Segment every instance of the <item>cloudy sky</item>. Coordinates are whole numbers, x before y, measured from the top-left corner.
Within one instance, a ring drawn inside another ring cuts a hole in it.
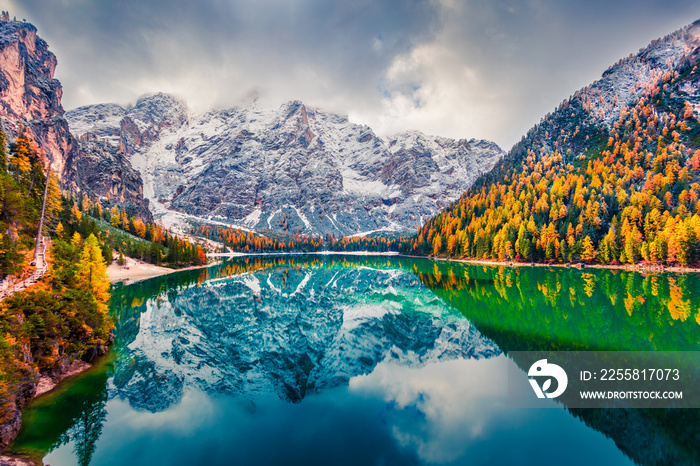
[[[583,1],[551,0],[168,0],[0,0],[1,8],[36,25],[58,58],[57,78],[63,83],[65,109],[100,102],[132,103],[143,93],[162,91],[180,95],[194,111],[243,103],[256,96],[266,105],[277,105],[294,98],[324,110],[350,115],[351,120],[369,125],[380,135],[411,129],[451,137],[492,139],[507,150],[539,119],[579,88],[598,78],[608,66],[659,37],[700,18],[700,3],[696,0],[587,0]]]

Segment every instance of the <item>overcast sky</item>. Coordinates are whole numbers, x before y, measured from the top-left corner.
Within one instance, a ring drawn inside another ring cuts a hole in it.
[[[162,91],[182,96],[193,111],[239,104],[257,94],[264,104],[277,105],[295,98],[320,109],[349,115],[352,121],[369,125],[380,135],[411,129],[454,138],[487,138],[508,150],[527,130],[573,92],[595,80],[610,65],[653,40],[700,18],[700,3],[696,0],[518,0],[346,0],[340,1],[318,0],[0,0],[1,8],[34,24],[58,58],[57,78],[63,83],[65,109],[101,102],[132,103],[143,93]]]

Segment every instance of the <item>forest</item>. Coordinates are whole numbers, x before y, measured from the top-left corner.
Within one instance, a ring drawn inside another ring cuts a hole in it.
[[[114,255],[121,261],[125,255],[138,257],[149,262],[175,267],[206,263],[202,247],[172,234],[161,227],[127,215],[125,206],[102,207],[99,200],[84,194],[79,203],[74,193],[62,191],[55,174],[46,174],[47,157],[22,133],[6,148],[5,134],[0,130],[0,276],[4,286],[27,278],[34,269],[33,258],[45,193],[46,201],[42,235],[49,246],[47,253],[48,271],[31,287],[7,297],[0,302],[0,424],[5,424],[15,415],[18,398],[26,395],[26,387],[37,381],[40,373],[62,372],[74,359],[95,357],[111,343],[113,324],[108,312],[111,285],[106,270]]]
[[[99,200],[94,201],[84,193],[80,202],[75,199],[74,195],[69,193],[63,200],[62,209],[56,231],[57,236],[69,236],[76,232],[84,236],[91,234],[97,235],[101,240],[108,262],[112,262],[112,250],[118,261],[123,261],[125,256],[142,260],[149,263],[176,268],[185,266],[206,264],[206,255],[202,246],[172,233],[159,224],[147,222],[140,218],[128,215],[128,208],[114,205],[109,208],[103,207]]]
[[[644,84],[644,92],[632,105],[622,108],[618,118],[610,127],[594,122],[589,113],[592,96],[580,93],[563,103],[556,113],[548,116],[520,142],[493,172],[484,176],[455,203],[425,224],[411,241],[410,250],[417,254],[453,257],[546,262],[579,262],[610,264],[655,264],[695,266],[700,259],[700,121],[691,101],[696,98],[683,90],[697,86],[699,75],[697,66],[686,65],[675,71],[668,71]]]
[[[0,422],[5,423],[14,415],[16,398],[29,383],[36,382],[39,371],[52,371],[60,369],[87,352],[109,342],[112,325],[107,313],[110,285],[103,256],[103,249],[95,235],[91,234],[84,239],[76,232],[71,238],[55,237],[47,257],[50,268],[37,284],[24,291],[18,292],[0,302]],[[5,137],[0,131],[0,221],[2,250],[0,256],[0,273],[3,279],[10,277],[18,280],[26,277],[30,270],[44,195],[46,191],[46,230],[49,230],[61,211],[62,195],[55,175],[45,175],[43,167],[45,160],[32,142],[21,135],[9,147],[9,154],[5,149]]]
[[[402,251],[408,247],[408,238],[404,236],[392,238],[384,236],[350,236],[338,238],[330,234],[324,236],[318,235],[305,235],[298,232],[283,235],[267,230],[260,233],[256,233],[235,228],[207,225],[199,225],[192,229],[191,234],[213,240],[222,243],[224,250],[249,253],[337,251],[342,252],[367,251],[372,252]]]

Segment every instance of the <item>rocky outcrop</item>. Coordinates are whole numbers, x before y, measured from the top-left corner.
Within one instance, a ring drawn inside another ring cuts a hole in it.
[[[35,395],[38,378],[38,374],[35,372],[28,374],[27,381],[29,382],[14,384],[8,387],[9,399],[2,399],[2,406],[0,406],[0,419],[3,419],[0,423],[0,452],[5,450],[12,442],[16,437],[21,427],[21,410],[28,400],[29,400]]]
[[[89,106],[70,111],[66,116],[74,133],[93,135],[120,147],[143,178],[145,196],[150,199],[154,214],[165,219],[183,217],[203,221],[214,219],[247,228],[315,234],[349,235],[374,231],[411,231],[462,193],[478,175],[490,169],[503,153],[495,143],[481,140],[457,140],[427,136],[414,130],[387,138],[377,137],[369,127],[352,123],[345,117],[310,108],[297,100],[275,108],[264,108],[256,105],[211,111],[201,115],[189,113],[184,103],[169,95],[155,94],[140,98],[134,107],[125,108],[112,104]]]
[[[107,151],[90,144],[84,145],[72,136],[61,105],[62,89],[60,82],[53,77],[58,62],[45,41],[38,37],[36,28],[29,23],[17,21],[0,21],[0,122],[10,141],[22,132],[35,142],[44,155],[52,171],[56,173],[65,188],[126,206],[132,213],[150,219],[149,203],[143,199],[141,178],[136,176],[126,158],[117,156],[113,151]],[[99,159],[106,153],[111,154],[104,160]],[[126,174],[122,180],[119,174]]]
[[[0,76],[0,116],[13,120],[24,120],[31,121],[63,116],[63,110],[61,106],[62,89],[60,83],[53,78],[57,62],[56,57],[49,51],[46,42],[37,37],[37,30],[33,25],[22,22],[2,22],[0,34],[0,62],[3,66]]]
[[[92,362],[97,358],[105,354],[107,350],[106,346],[99,344],[86,352],[81,359],[74,359],[76,354],[63,356],[52,370],[39,373],[32,364],[35,361],[27,348],[21,355],[23,364],[20,371],[10,377],[11,381],[6,391],[0,393],[0,452],[4,451],[14,440],[17,436],[21,427],[21,411],[28,401],[52,390],[62,381],[81,373],[92,367]],[[114,341],[110,338],[110,344]]]
[[[0,455],[0,466],[35,466],[35,463],[29,460],[20,458],[6,456]]]
[[[152,220],[148,200],[143,198],[143,186],[140,174],[133,168],[121,150],[107,142],[94,139],[84,138],[80,143],[81,151],[80,156],[76,163],[77,176],[90,192],[105,200],[107,205],[115,204],[125,206],[130,215],[135,215],[144,219]]]

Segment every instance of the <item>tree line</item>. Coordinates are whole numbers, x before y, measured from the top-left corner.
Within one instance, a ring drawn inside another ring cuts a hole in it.
[[[295,252],[313,252],[322,251],[355,252],[361,251],[376,252],[401,251],[408,243],[408,238],[404,237],[391,238],[383,237],[349,236],[338,238],[330,234],[322,235],[306,235],[298,233],[281,235],[270,231],[259,233],[234,228],[208,225],[198,225],[191,230],[192,234],[222,243],[225,251],[232,251],[250,253]]]

